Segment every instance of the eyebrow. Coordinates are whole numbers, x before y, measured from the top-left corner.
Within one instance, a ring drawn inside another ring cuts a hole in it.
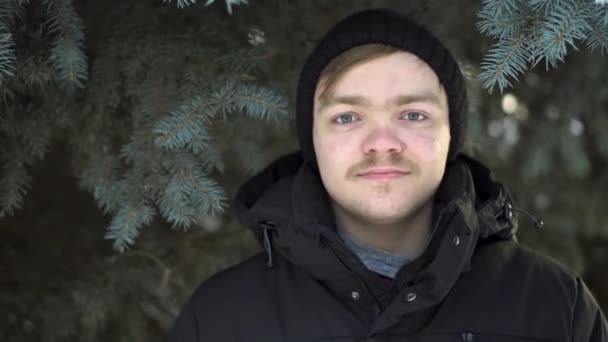
[[[437,95],[430,91],[424,91],[416,94],[399,95],[390,99],[385,103],[385,107],[398,107],[407,104],[417,102],[424,102],[429,103],[437,107],[442,107],[442,103]],[[327,108],[339,104],[343,104],[361,107],[371,107],[371,101],[367,98],[363,96],[338,95],[320,103],[319,111],[322,111]]]

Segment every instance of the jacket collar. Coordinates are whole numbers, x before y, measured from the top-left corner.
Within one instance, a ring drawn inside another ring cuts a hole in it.
[[[516,229],[516,216],[505,208],[512,208],[511,199],[505,187],[495,180],[491,172],[478,161],[463,155],[447,166],[444,178],[436,194],[435,229],[430,243],[423,255],[397,273],[391,293],[387,293],[385,285],[347,248],[335,231],[329,199],[316,170],[303,161],[298,152],[280,158],[242,186],[237,195],[236,206],[237,214],[243,224],[250,227],[269,253],[269,257],[277,258],[277,254],[324,283],[340,295],[347,297],[355,290],[369,291],[378,305],[388,297],[406,296],[416,292],[417,298],[415,305],[390,304],[386,309],[390,316],[396,318],[412,311],[422,310],[440,302],[444,298],[462,273],[468,271],[473,251],[480,240],[492,238],[511,239]],[[383,324],[391,324],[385,320]]]

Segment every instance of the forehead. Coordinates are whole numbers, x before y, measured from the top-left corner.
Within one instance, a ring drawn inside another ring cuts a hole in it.
[[[447,97],[438,77],[429,65],[413,54],[406,52],[400,51],[389,55],[376,58],[372,60],[353,66],[338,78],[328,83],[326,79],[321,79],[315,91],[315,103],[325,103],[335,96],[351,95],[358,96],[363,96],[379,100],[400,95],[418,94],[420,93],[433,94],[443,102],[447,102]]]

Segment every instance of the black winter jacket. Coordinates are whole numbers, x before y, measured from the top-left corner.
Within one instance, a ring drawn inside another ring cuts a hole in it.
[[[502,342],[545,341],[608,342],[608,325],[599,308],[583,281],[556,262],[517,243],[514,238],[516,219],[508,192],[483,165],[462,155],[448,167],[436,196],[433,237],[423,255],[400,270],[391,285],[366,268],[356,255],[348,249],[335,232],[329,202],[319,177],[296,153],[279,159],[243,186],[237,195],[237,212],[243,224],[253,229],[267,251],[211,277],[201,285],[186,304],[169,335],[169,342],[219,341],[302,342],[407,341],[418,342],[449,341]]]

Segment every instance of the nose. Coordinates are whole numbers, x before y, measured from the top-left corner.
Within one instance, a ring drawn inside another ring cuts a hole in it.
[[[385,127],[373,129],[373,131],[364,139],[362,147],[365,154],[380,153],[399,154],[403,152],[406,146],[404,142],[391,130]]]

